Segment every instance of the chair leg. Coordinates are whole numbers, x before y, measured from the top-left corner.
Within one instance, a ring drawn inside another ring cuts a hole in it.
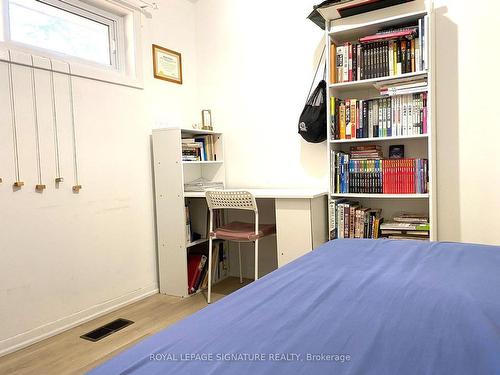
[[[209,250],[208,263],[209,261],[208,270],[208,294],[207,301],[209,305],[211,302],[211,296],[212,276],[212,237],[210,237],[209,240]]]
[[[254,279],[257,280],[258,278],[258,244],[259,240],[257,239],[255,242],[255,275]]]
[[[242,267],[241,250],[241,242],[238,242],[239,260],[239,266],[240,284],[244,283],[243,282],[242,273]]]

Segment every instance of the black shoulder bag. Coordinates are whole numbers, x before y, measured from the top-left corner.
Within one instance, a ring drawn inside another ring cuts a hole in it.
[[[326,61],[323,77],[314,91],[311,96],[311,92],[318,72],[322,62],[326,46],[324,48],[318,64],[308,95],[308,99],[299,119],[298,132],[307,142],[314,143],[319,143],[325,141],[327,137],[327,112],[326,108],[327,98],[327,84],[325,80],[326,72]]]

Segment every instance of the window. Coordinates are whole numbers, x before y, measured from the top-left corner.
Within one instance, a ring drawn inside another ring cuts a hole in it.
[[[116,69],[120,69],[119,55],[117,49],[119,47],[118,36],[122,29],[121,17],[100,9],[94,8],[82,2],[54,0],[9,0],[9,39],[14,42],[99,64]]]

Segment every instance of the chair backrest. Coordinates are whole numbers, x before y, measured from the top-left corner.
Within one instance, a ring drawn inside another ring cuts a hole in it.
[[[205,190],[208,208],[211,210],[216,209],[229,209],[248,210],[256,212],[258,211],[256,201],[254,196],[250,192],[242,190]]]

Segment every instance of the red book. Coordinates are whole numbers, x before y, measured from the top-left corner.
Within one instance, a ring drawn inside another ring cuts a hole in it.
[[[382,193],[384,194],[388,194],[387,189],[387,160],[383,159],[385,160],[382,160]]]
[[[415,176],[416,168],[416,159],[412,160],[410,174],[411,182],[410,180],[411,188],[411,193],[415,194],[416,192]]]
[[[207,259],[205,255],[194,254],[188,256],[188,293],[190,294],[196,292],[195,287],[200,276]]]

